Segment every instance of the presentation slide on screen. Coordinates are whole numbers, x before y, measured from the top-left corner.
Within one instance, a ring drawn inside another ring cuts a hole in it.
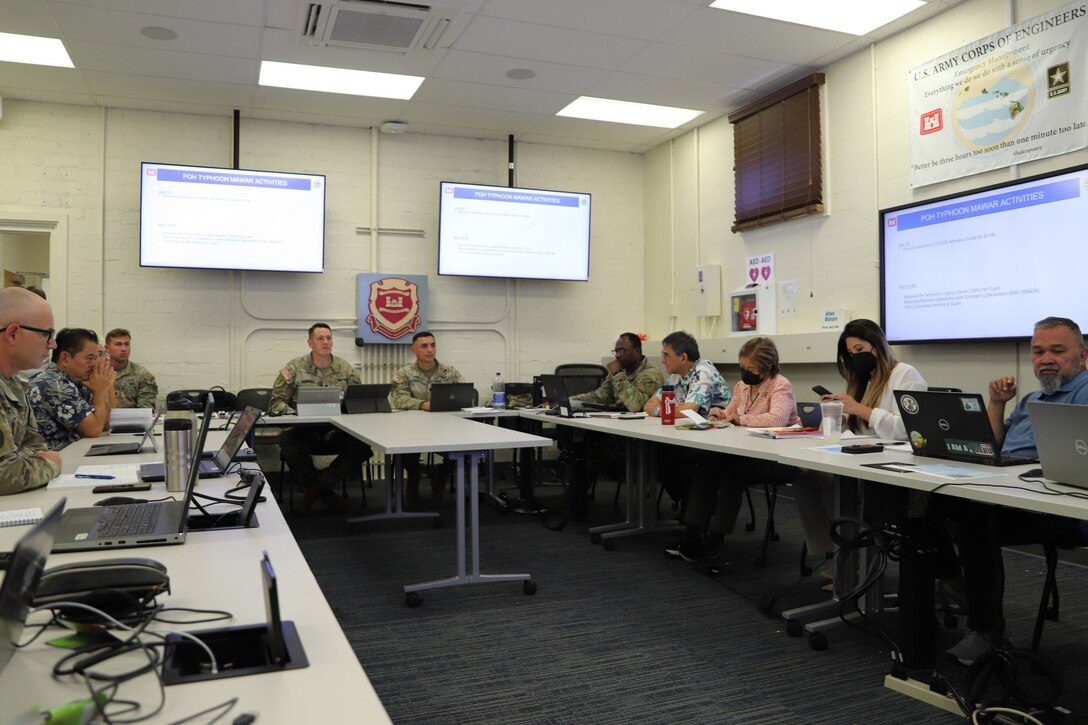
[[[443,182],[440,189],[439,273],[452,275],[514,277],[565,280],[587,280],[589,271],[590,194],[496,187]]]
[[[150,164],[143,164],[141,190],[141,264],[146,266],[321,272],[323,263],[325,180],[323,176]]]
[[[1088,247],[1081,240],[1088,221],[1088,172],[1083,170],[883,214],[884,321],[890,341],[914,341],[944,339],[1028,337],[1036,320],[1052,315],[1068,317],[1088,325],[1088,297],[1083,290],[1088,261]]]

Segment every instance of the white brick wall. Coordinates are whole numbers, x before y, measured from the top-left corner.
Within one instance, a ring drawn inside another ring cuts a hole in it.
[[[371,143],[370,130],[242,119],[240,165],[249,168],[322,173],[328,176],[325,274],[310,275],[145,269],[138,267],[140,161],[229,166],[232,122],[227,118],[32,103],[7,98],[0,126],[0,153],[5,171],[0,180],[0,208],[60,208],[69,214],[68,280],[68,309],[57,311],[58,322],[104,331],[120,325],[134,332],[134,358],[154,371],[163,391],[184,387],[222,385],[230,389],[268,385],[286,360],[306,352],[305,330],[313,321],[324,320],[336,329],[336,353],[356,363],[362,359],[354,341],[355,274],[370,270],[371,237],[355,230],[371,226]],[[436,277],[438,183],[442,180],[506,183],[506,142],[409,134],[377,138],[378,224],[383,228],[422,229],[422,236],[379,236],[377,271],[429,275],[431,328],[438,334],[441,360],[452,363],[484,391],[497,369],[509,380],[525,380],[562,362],[598,359],[622,330],[641,330],[643,161],[638,155],[549,146],[520,145],[517,150],[519,185],[588,192],[594,195],[591,277],[589,284]]]

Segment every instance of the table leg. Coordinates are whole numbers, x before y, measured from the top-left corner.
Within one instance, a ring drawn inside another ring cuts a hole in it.
[[[394,455],[387,466],[386,475],[386,510],[382,513],[351,517],[346,520],[350,524],[381,520],[427,518],[438,519],[441,514],[437,512],[411,512],[403,510],[402,499],[402,485],[403,472],[399,464],[400,456]]]
[[[589,528],[592,542],[602,542],[608,550],[615,545],[611,542],[617,538],[645,533],[662,532],[679,532],[684,530],[684,526],[677,520],[658,520],[656,516],[656,506],[652,506],[647,503],[648,492],[652,492],[654,468],[649,443],[638,439],[626,438],[627,489],[625,493],[625,520],[620,523]]]

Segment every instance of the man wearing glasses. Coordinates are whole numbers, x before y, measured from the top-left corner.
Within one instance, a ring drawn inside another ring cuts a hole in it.
[[[65,328],[57,333],[51,362],[43,371],[31,377],[27,397],[37,417],[39,430],[51,449],[59,450],[82,437],[98,437],[109,430],[110,413],[113,406],[115,373],[110,364],[108,356],[102,356],[97,334],[90,330],[81,328]]]
[[[51,309],[45,300],[23,289],[11,287],[0,290],[0,427],[0,495],[10,494],[41,487],[61,472],[61,455],[49,450],[37,427],[37,422],[26,396],[24,384],[16,378],[19,370],[39,367],[55,344],[53,340],[53,317]]]
[[[663,385],[663,374],[642,353],[641,341],[636,333],[624,332],[616,341],[612,352],[616,358],[607,365],[608,375],[596,390],[572,396],[572,400],[608,405],[622,404],[631,412],[640,411],[649,399]]]

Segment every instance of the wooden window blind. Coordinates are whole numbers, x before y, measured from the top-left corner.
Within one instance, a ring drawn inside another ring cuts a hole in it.
[[[821,133],[819,97],[825,74],[813,74],[752,103],[729,115],[734,132],[735,218],[731,231],[735,232],[779,222],[799,216],[823,211]]]

